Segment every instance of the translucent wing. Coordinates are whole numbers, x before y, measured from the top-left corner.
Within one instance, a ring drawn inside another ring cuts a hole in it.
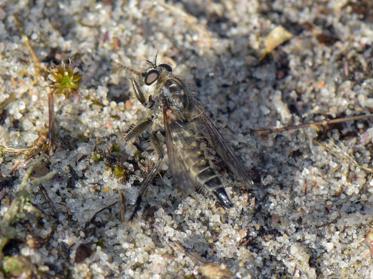
[[[180,155],[176,150],[182,147],[178,146],[175,140],[175,134],[182,130],[184,128],[182,123],[172,118],[171,112],[168,108],[164,108],[163,114],[165,131],[166,135],[166,142],[169,165],[173,179],[177,186],[181,188],[190,194],[193,194],[192,187],[194,183],[190,176],[186,166]]]
[[[222,159],[223,161],[230,170],[237,178],[242,180],[247,183],[252,184],[251,178],[249,176],[249,172],[246,168],[241,160],[236,156],[231,148],[225,141],[223,137],[214,124],[204,111],[203,107],[197,100],[193,98],[194,108],[195,108],[192,115],[193,121],[195,121],[198,128],[203,134]]]

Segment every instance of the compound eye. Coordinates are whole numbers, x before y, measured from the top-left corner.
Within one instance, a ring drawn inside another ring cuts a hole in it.
[[[150,85],[155,82],[159,78],[159,74],[158,70],[154,69],[152,69],[150,70],[145,73],[144,81],[146,85]]]
[[[161,64],[157,66],[160,67],[164,69],[168,72],[172,72],[172,67],[170,65],[166,64]]]

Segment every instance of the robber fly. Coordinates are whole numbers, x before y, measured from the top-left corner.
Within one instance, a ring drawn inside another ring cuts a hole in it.
[[[165,141],[171,172],[175,184],[190,194],[196,191],[203,194],[211,193],[223,207],[228,208],[234,206],[226,191],[218,166],[221,161],[238,178],[251,183],[248,173],[243,164],[234,154],[231,148],[227,145],[222,136],[204,110],[202,106],[195,98],[181,79],[173,74],[171,65],[166,64],[156,64],[156,58],[154,62],[146,61],[152,66],[142,73],[132,70],[142,79],[138,81],[131,80],[133,92],[141,104],[149,110],[150,116],[137,125],[129,129],[125,139],[129,140],[149,130],[151,142],[159,158],[142,182],[131,220],[139,208],[142,196],[153,179],[160,169],[161,164],[164,159],[163,142]]]

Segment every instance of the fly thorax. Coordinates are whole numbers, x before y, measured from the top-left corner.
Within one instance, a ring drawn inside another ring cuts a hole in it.
[[[170,109],[174,111],[183,112],[187,109],[188,103],[188,96],[184,89],[182,85],[177,82],[177,80],[170,79],[165,82],[165,83],[162,90],[162,97],[164,98],[165,102]]]

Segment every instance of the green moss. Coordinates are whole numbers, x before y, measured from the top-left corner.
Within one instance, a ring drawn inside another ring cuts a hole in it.
[[[111,152],[114,153],[120,153],[121,150],[119,145],[117,144],[113,144],[111,147]]]
[[[114,176],[118,179],[124,180],[122,179],[124,179],[126,175],[126,171],[125,170],[122,166],[116,165],[115,167],[114,165],[113,172]]]
[[[52,82],[51,86],[54,90],[54,93],[67,96],[67,97],[77,92],[80,86],[81,76],[78,72],[77,68],[75,68],[69,63],[67,66],[65,63],[61,63],[61,65],[55,67],[50,70],[50,78]]]
[[[103,159],[103,158],[100,153],[94,152],[91,157],[92,161],[96,163],[97,163],[104,160]]]
[[[18,256],[14,256],[8,257],[9,256],[5,257],[4,256],[3,265],[3,269],[6,274],[10,276],[14,276],[27,275],[27,274],[31,275],[32,271],[32,267],[30,263],[25,257]]]
[[[105,244],[104,239],[99,239],[96,244],[98,246],[102,248],[106,247],[105,246]]]

